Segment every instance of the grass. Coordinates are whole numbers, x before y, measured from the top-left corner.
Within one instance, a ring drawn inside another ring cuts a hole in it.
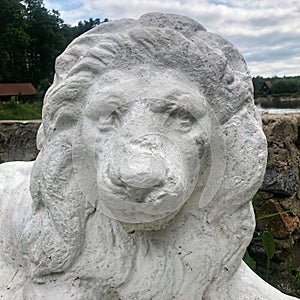
[[[25,103],[21,103],[13,98],[8,102],[0,102],[0,120],[26,120],[41,119],[42,117],[42,102],[41,100],[37,100],[29,101]]]
[[[278,98],[274,98],[274,100],[272,101],[261,102],[261,107],[266,108],[279,108],[277,109],[284,108],[288,108],[293,109],[300,108],[300,100],[292,100],[282,101]]]

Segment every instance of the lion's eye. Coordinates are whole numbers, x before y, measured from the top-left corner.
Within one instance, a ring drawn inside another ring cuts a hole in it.
[[[196,121],[194,117],[188,112],[183,109],[179,108],[173,110],[169,113],[169,117],[174,120],[175,120],[178,126],[177,128],[178,130],[186,132],[191,130],[194,123]]]
[[[100,131],[105,132],[119,128],[120,124],[120,117],[118,112],[116,110],[106,117],[103,117],[99,118],[99,125],[98,127]]]

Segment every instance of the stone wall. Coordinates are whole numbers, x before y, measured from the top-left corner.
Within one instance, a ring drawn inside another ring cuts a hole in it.
[[[283,288],[289,290],[292,282],[296,277],[300,269],[300,196],[299,182],[300,142],[300,114],[278,115],[265,114],[262,116],[263,122],[263,129],[266,135],[268,143],[268,162],[263,184],[259,192],[253,201],[257,222],[255,236],[248,249],[250,253],[257,263],[257,271],[260,275],[272,283],[276,284],[276,280],[282,283]],[[271,261],[270,270],[267,279],[266,276],[266,253],[262,243],[261,236],[264,231],[269,231],[273,235],[275,242],[275,254]]]
[[[36,134],[41,122],[39,119],[35,121],[0,121],[0,163],[11,161],[21,160],[26,161],[34,160],[38,153],[38,151],[36,148]]]

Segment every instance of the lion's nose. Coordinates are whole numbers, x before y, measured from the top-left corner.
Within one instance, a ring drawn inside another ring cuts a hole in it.
[[[131,188],[138,189],[147,189],[162,185],[165,177],[166,171],[165,165],[163,161],[160,157],[151,155],[149,154],[133,152],[120,159],[118,169],[117,176],[117,181],[121,184]]]
[[[133,153],[133,154],[126,158],[124,162],[120,166],[120,178],[122,182],[132,187],[139,188],[150,188],[162,184],[164,178],[165,172],[164,164],[160,158],[149,155]]]

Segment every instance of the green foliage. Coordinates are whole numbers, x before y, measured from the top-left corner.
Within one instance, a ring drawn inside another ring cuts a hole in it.
[[[42,109],[42,101],[33,99],[33,101],[31,102],[23,103],[19,103],[13,96],[12,99],[8,102],[0,103],[0,120],[22,120],[37,119],[41,119]]]
[[[290,260],[287,263],[287,268],[289,280],[290,289],[291,289],[294,291],[295,295],[300,296],[300,268],[296,269],[298,270],[292,269],[292,264]]]
[[[300,95],[300,76],[282,77],[278,77],[266,78],[259,76],[252,78],[254,89],[254,93],[255,97],[261,97],[266,96],[260,90],[265,81],[267,81],[271,82],[272,86],[272,95],[274,96],[278,95],[283,96],[288,96],[294,94]]]
[[[274,238],[272,233],[268,231],[264,231],[262,234],[262,242],[267,258],[267,278],[269,274],[270,263],[275,253],[275,243]]]
[[[12,80],[19,82],[23,77],[27,78],[27,70],[25,57],[29,44],[30,38],[26,31],[25,9],[21,1],[15,0],[1,0],[0,3],[0,75],[0,82],[9,82]]]
[[[25,0],[26,10],[26,31],[30,38],[30,45],[26,57],[29,70],[30,81],[34,83],[35,87],[39,85],[39,81],[47,78],[49,83],[52,81],[55,57],[65,48],[65,41],[63,36],[60,32],[60,25],[63,21],[59,18],[59,14],[56,12],[50,12],[43,6],[43,2],[40,0]]]
[[[289,209],[288,211],[284,211],[280,212],[267,214],[263,214],[257,217],[256,220],[259,220],[269,218],[280,215],[289,213],[291,212]]]
[[[290,78],[275,78],[272,83],[274,90],[277,93],[293,93],[300,92],[300,81],[298,77],[294,78],[292,77],[288,77]]]
[[[293,279],[293,287],[295,290],[298,296],[300,296],[300,268],[299,268],[296,273],[295,277]]]
[[[250,256],[248,251],[246,251],[243,258],[244,262],[254,271],[256,268],[256,263],[254,259]]]
[[[260,276],[266,280],[271,284],[285,293],[295,296],[300,296],[300,268],[296,269],[297,263],[293,261],[293,257],[287,262],[287,266],[288,278],[281,277],[281,270],[272,270],[272,274],[270,271],[270,263],[274,256],[276,248],[274,237],[272,233],[268,231],[260,232],[257,229],[252,240],[259,244],[261,243],[263,247],[266,257],[266,263],[265,267],[258,265],[259,260],[254,259],[250,255],[248,251],[245,254],[243,259],[248,265],[252,269],[259,272]],[[262,196],[258,193],[256,193],[252,200],[253,205],[256,211],[257,211],[263,202]],[[265,219],[270,219],[278,215],[283,214],[289,213],[291,211],[285,211],[279,213],[261,214],[263,215],[256,216],[256,220]],[[255,266],[255,269],[252,268]],[[262,271],[259,270],[262,268]]]
[[[99,18],[93,19],[94,18],[90,18],[88,21],[84,20],[85,21],[80,21],[78,24],[74,29],[74,37],[76,37],[89,30],[97,25],[99,25],[101,22]],[[107,22],[107,19],[105,19],[104,22]]]
[[[58,11],[49,11],[44,5],[43,0],[0,0],[0,82],[6,83],[11,82],[30,82],[41,91],[43,94],[52,82],[54,71],[54,67],[55,59],[75,37],[101,23],[100,18],[79,22],[77,26],[69,26],[61,19]],[[103,22],[108,21],[106,18]]]
[[[261,195],[258,193],[257,193],[253,196],[252,201],[255,201],[261,199]]]
[[[275,253],[275,243],[274,238],[272,233],[268,231],[264,231],[261,236],[261,239],[264,250],[266,254],[267,260],[266,271],[266,275],[268,279],[269,274],[270,264],[271,260],[273,257]],[[257,269],[256,268],[256,263],[254,259],[249,255],[248,251],[245,252],[243,259],[248,266],[253,270]]]

